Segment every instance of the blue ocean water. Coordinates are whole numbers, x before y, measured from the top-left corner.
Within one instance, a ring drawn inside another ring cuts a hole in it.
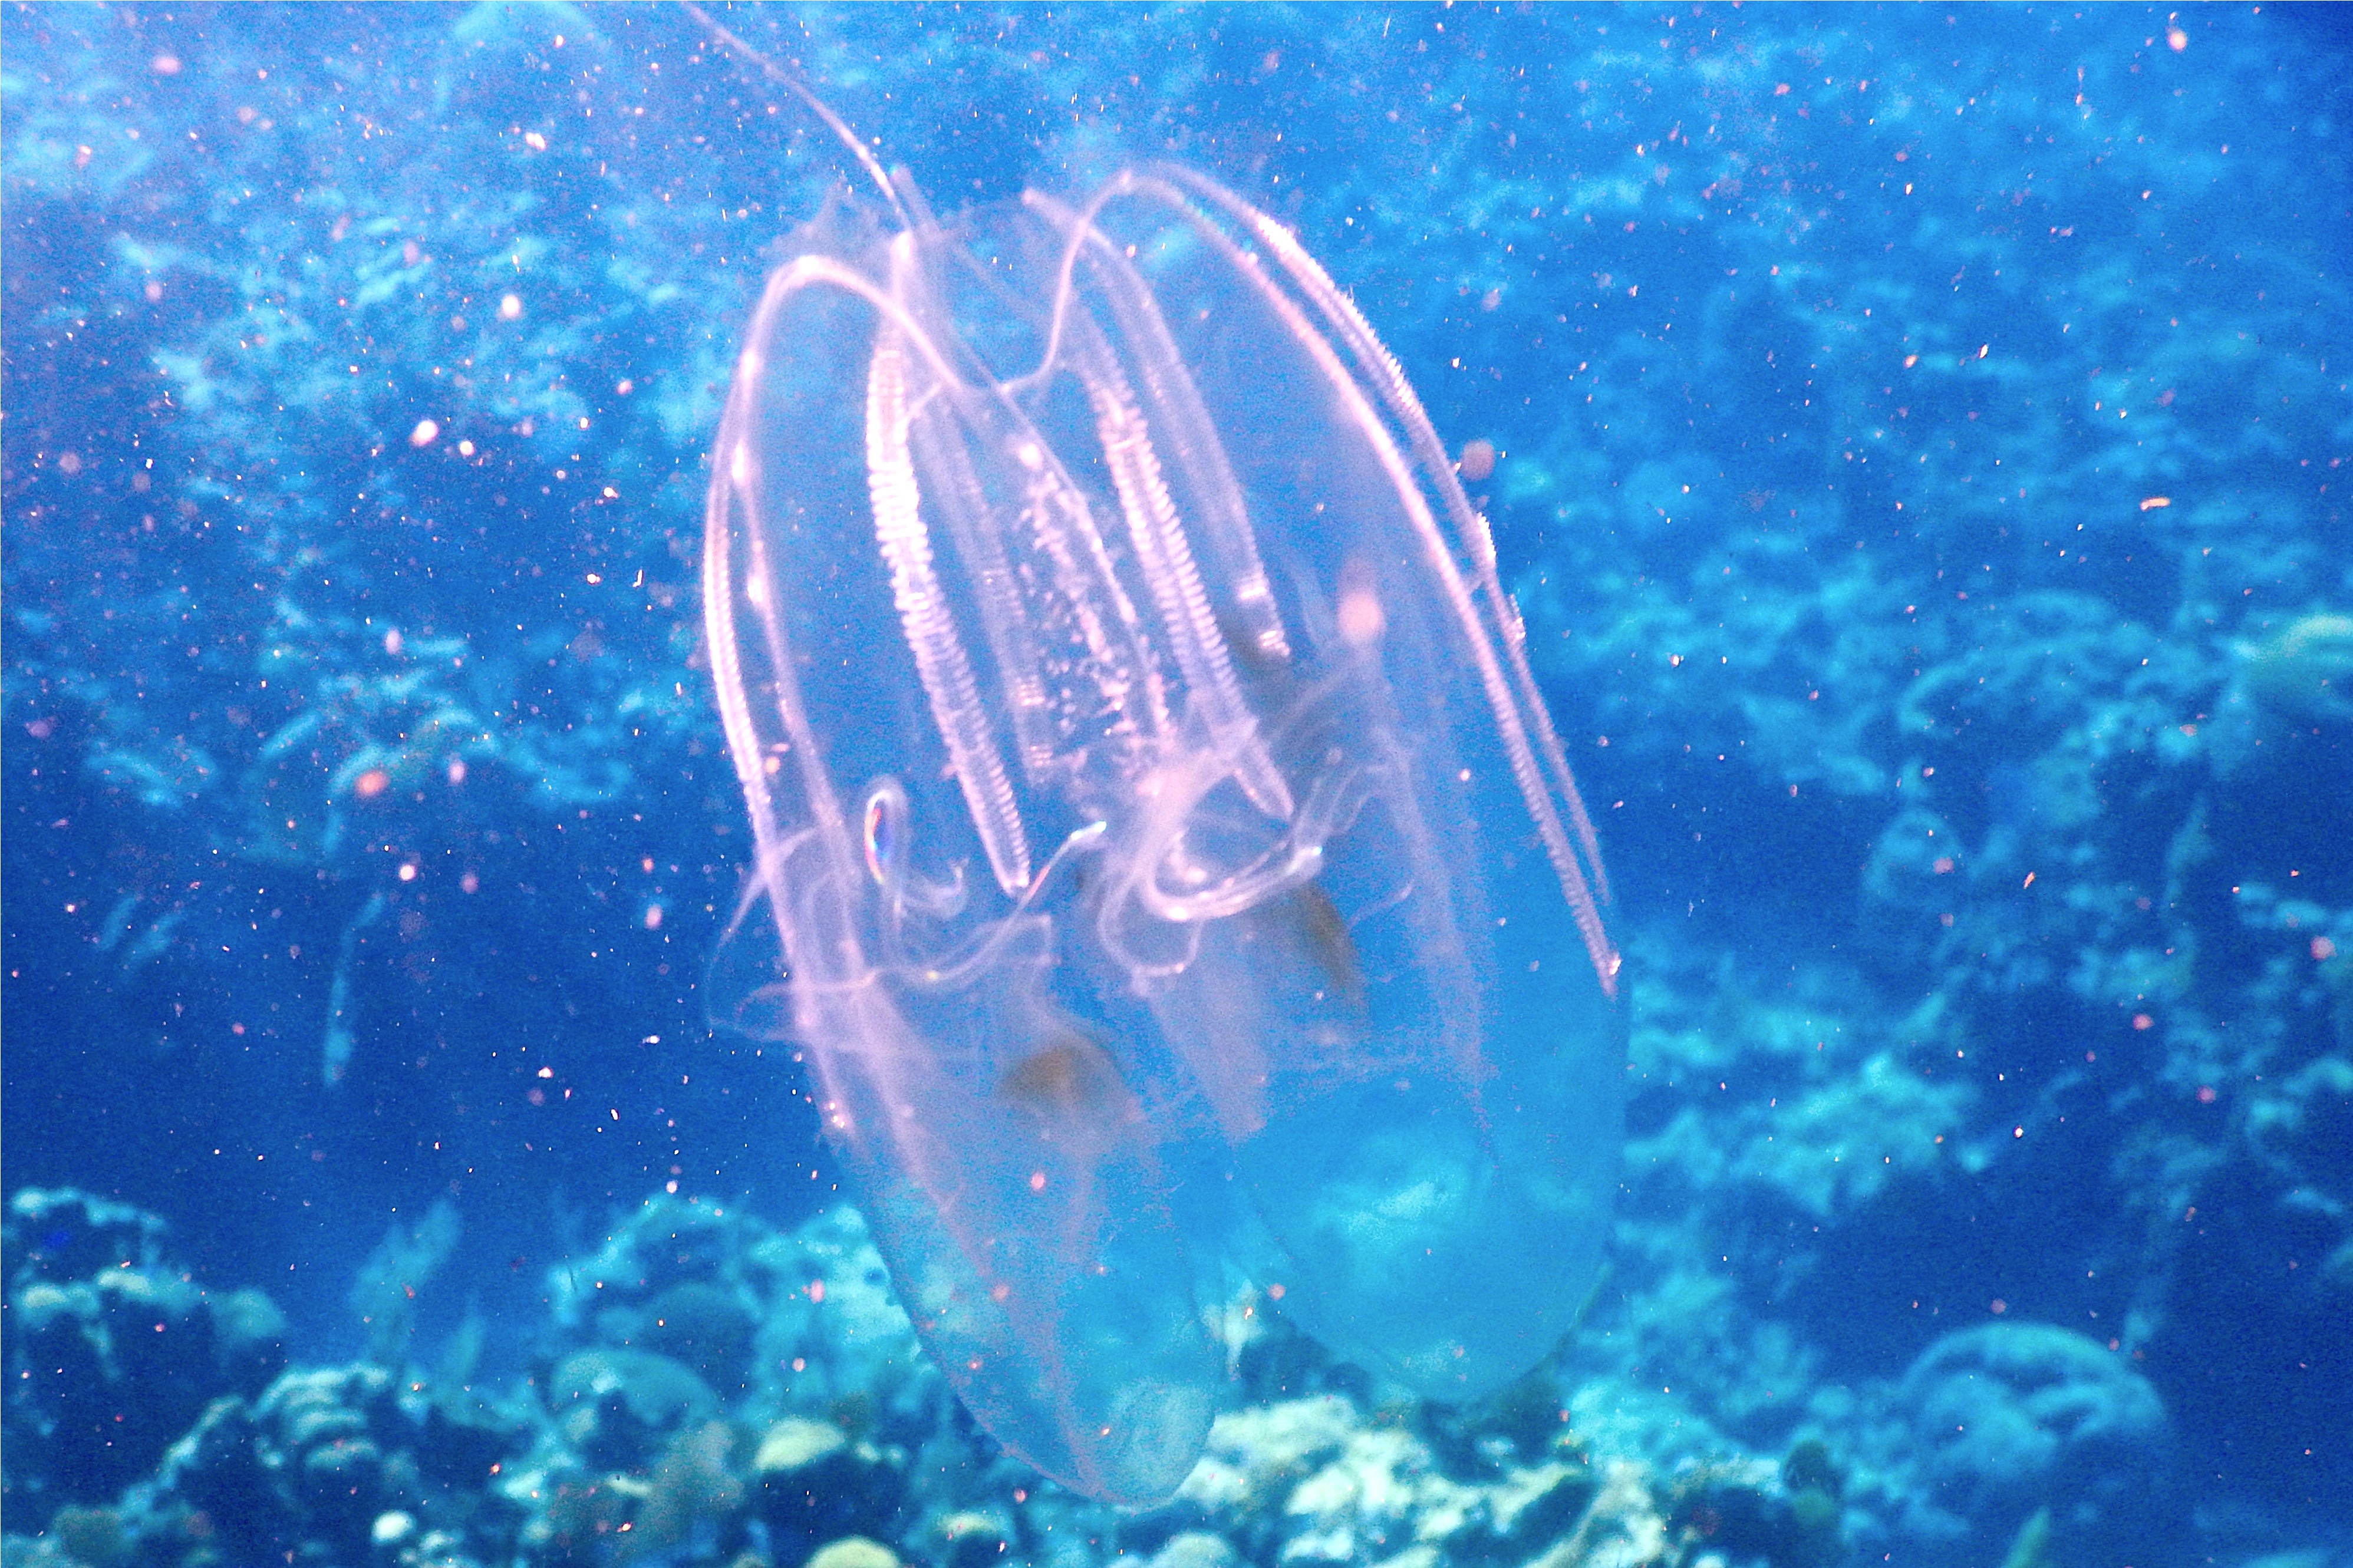
[[[1027,1479],[921,1376],[870,1273],[789,1045],[711,1029],[705,975],[742,893],[751,836],[713,700],[699,584],[709,452],[761,279],[860,173],[800,102],[684,10],[495,5],[391,9],[19,6],[0,14],[5,390],[5,1054],[8,1561],[800,1561],[831,1535],[871,1535],[907,1560],[1434,1561],[2330,1564],[2353,1549],[2353,564],[2342,492],[2353,427],[2347,27],[2330,9],[748,8],[715,18],[812,88],[948,216],[1039,189],[1072,197],[1140,158],[1198,168],[1290,226],[1396,354],[1492,530],[1536,679],[1599,827],[1627,977],[1627,1131],[1609,1273],[1559,1354],[1514,1399],[1458,1411],[1422,1406],[1271,1330],[1235,1352],[1244,1395],[1180,1503],[1114,1524]],[[788,1415],[853,1453],[787,1509]]]

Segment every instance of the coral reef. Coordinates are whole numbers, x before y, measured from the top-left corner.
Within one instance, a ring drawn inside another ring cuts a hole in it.
[[[1797,1448],[1780,1468],[1735,1454],[1666,1472],[1633,1456],[1601,1457],[1571,1423],[1548,1372],[1487,1405],[1456,1409],[1366,1395],[1360,1375],[1322,1363],[1311,1341],[1252,1315],[1243,1334],[1262,1398],[1219,1417],[1206,1458],[1174,1502],[1130,1514],[1060,1492],[993,1451],[922,1363],[855,1211],[836,1207],[783,1234],[734,1209],[662,1195],[621,1220],[600,1249],[550,1270],[551,1309],[534,1395],[494,1398],[366,1363],[288,1370],[256,1396],[217,1396],[144,1474],[7,1539],[7,1562],[47,1564],[396,1562],[417,1565],[687,1563],[1073,1568],[1117,1551],[1171,1568],[1454,1563],[1816,1568],[1837,1558],[1841,1477],[1820,1447]],[[11,1452],[11,1477],[44,1477],[56,1454]],[[1288,1397],[1263,1381],[1276,1371],[1324,1391]],[[757,1333],[714,1331],[744,1321],[760,1306]]]
[[[2038,1551],[2052,1562],[2157,1562],[2171,1554],[2180,1526],[2167,1417],[2155,1392],[2125,1359],[2085,1337],[2047,1325],[1995,1323],[1954,1332],[1938,1339],[1908,1371],[1897,1395],[1911,1415],[1921,1484],[1911,1493],[1901,1525],[1906,1560],[1928,1563],[1983,1563],[2031,1531]]]
[[[26,1189],[9,1201],[7,1247],[15,1262],[8,1296],[8,1562],[26,1551],[94,1568],[132,1562],[193,1567],[267,1560],[366,1561],[375,1550],[397,1547],[421,1563],[497,1563],[516,1526],[491,1484],[521,1428],[459,1388],[427,1394],[379,1365],[279,1370],[285,1358],[277,1310],[259,1291],[208,1292],[164,1263],[166,1230],[154,1216],[77,1192]]]
[[[168,1232],[158,1217],[77,1190],[26,1188],[7,1201],[4,1245],[9,1260],[5,1310],[6,1390],[0,1409],[9,1450],[6,1493],[11,1521],[42,1520],[61,1506],[111,1501],[124,1485],[147,1472],[214,1400],[259,1393],[284,1362],[283,1319],[268,1297],[256,1290],[208,1291],[167,1260]]]
[[[513,1423],[482,1410],[425,1401],[379,1367],[290,1370],[255,1401],[218,1400],[167,1455],[153,1483],[134,1489],[123,1510],[135,1516],[142,1560],[184,1567],[294,1557],[296,1561],[358,1561],[388,1547],[404,1558],[460,1565],[500,1563],[515,1537],[514,1513],[490,1485],[514,1436]]]

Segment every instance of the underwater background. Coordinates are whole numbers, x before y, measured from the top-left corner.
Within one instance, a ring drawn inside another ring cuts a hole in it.
[[[1630,994],[1628,1142],[1609,1275],[1555,1363],[1506,1397],[1461,1410],[1409,1403],[1271,1320],[1242,1334],[1237,1405],[1176,1502],[1124,1514],[1041,1485],[975,1430],[921,1358],[836,1179],[790,1052],[712,1033],[700,988],[743,884],[744,809],[711,700],[696,588],[706,458],[740,334],[765,268],[845,177],[839,145],[683,9],[489,5],[470,7],[13,6],[1,13],[5,867],[5,1557],[26,1563],[686,1563],[1075,1568],[1128,1555],[1165,1568],[1625,1564],[2353,1565],[2353,557],[2341,467],[2353,454],[2353,28],[2325,8],[736,8],[725,25],[801,75],[943,210],[1087,185],[1134,157],[1180,159],[1290,224],[1397,353],[1490,518],[1540,682],[1602,833]]]

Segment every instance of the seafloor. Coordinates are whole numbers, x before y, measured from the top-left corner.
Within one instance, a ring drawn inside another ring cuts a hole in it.
[[[822,128],[677,9],[487,5],[472,8],[16,6],[0,13],[5,288],[5,1563],[28,1565],[665,1563],[1208,1568],[1662,1565],[2344,1568],[2353,1563],[2353,570],[2342,467],[2353,454],[2353,76],[2337,16],[2296,8],[799,10],[728,14],[951,210],[1165,156],[1206,168],[1293,225],[1397,352],[1447,439],[1500,451],[1482,494],[1542,682],[1603,830],[1631,984],[1630,1131],[1608,1280],[1558,1356],[1504,1398],[1462,1410],[1401,1400],[1266,1315],[1236,1337],[1236,1406],[1176,1503],[1123,1515],[1039,1483],[978,1434],[919,1355],[782,1053],[710,1034],[698,986],[740,885],[741,804],[712,710],[694,587],[706,453],[739,330],[765,266],[842,175]]]

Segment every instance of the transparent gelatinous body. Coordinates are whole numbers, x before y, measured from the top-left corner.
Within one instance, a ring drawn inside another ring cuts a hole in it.
[[[1124,173],[1076,209],[1041,195],[942,225],[901,177],[895,223],[839,205],[768,280],[738,366],[714,458],[704,571],[711,658],[757,843],[756,889],[776,928],[733,938],[721,1013],[804,1051],[822,1113],[923,1339],[980,1422],[1039,1469],[1097,1498],[1146,1503],[1170,1495],[1195,1460],[1228,1375],[1221,1305],[1247,1279],[1337,1352],[1436,1398],[1474,1397],[1526,1372],[1568,1328],[1597,1272],[1620,1145],[1621,1027],[1595,839],[1525,661],[1488,538],[1407,382],[1361,317],[1287,231],[1200,175],[1156,166]]]

